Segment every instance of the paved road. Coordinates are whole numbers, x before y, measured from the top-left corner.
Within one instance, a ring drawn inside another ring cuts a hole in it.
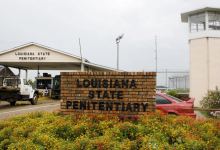
[[[52,112],[58,110],[59,110],[60,106],[60,101],[50,101],[50,102],[38,104],[39,105],[32,105],[28,103],[21,103],[13,107],[12,107],[7,103],[0,103],[0,120],[9,118],[14,116],[31,112],[41,111]]]

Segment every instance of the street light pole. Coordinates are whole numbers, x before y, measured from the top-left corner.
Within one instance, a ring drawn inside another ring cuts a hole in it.
[[[119,68],[119,41],[116,41],[117,47],[117,71]]]
[[[121,35],[116,38],[117,52],[117,70],[119,70],[119,44],[121,39],[123,38],[124,34]]]

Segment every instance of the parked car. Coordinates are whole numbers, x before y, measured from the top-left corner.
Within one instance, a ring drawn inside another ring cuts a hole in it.
[[[194,108],[193,110],[194,104],[194,99],[190,99],[187,101],[183,101],[175,97],[162,93],[156,93],[156,109],[160,110],[161,111],[165,114],[180,115],[188,116],[196,118],[196,114],[194,112]]]

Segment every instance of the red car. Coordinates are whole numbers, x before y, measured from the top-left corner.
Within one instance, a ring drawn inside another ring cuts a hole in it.
[[[183,101],[175,97],[168,95],[167,95],[163,93],[156,93],[156,109],[160,110],[161,111],[166,114],[181,115],[193,117],[194,117],[195,119],[196,115],[194,112],[193,105],[194,99],[190,99],[187,101]]]

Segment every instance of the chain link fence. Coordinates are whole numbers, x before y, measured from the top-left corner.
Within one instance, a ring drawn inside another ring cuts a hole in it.
[[[157,87],[163,89],[163,88],[166,89],[178,89],[189,90],[190,86],[189,88],[189,72],[187,71],[175,71],[166,70],[162,71],[158,71],[157,74]]]

